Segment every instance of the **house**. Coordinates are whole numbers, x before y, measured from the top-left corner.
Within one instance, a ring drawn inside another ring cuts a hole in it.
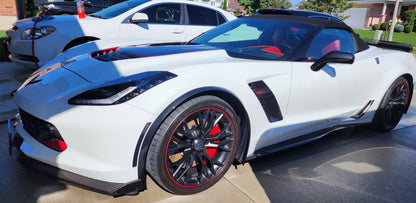
[[[396,1],[397,0],[352,0],[348,2],[353,2],[355,3],[354,7],[344,12],[344,15],[350,15],[350,17],[344,21],[347,24],[354,29],[370,29],[375,24],[380,24],[392,20],[393,13]],[[416,0],[399,0],[398,17],[400,17],[405,11],[410,10],[416,10]],[[297,8],[300,9],[304,9],[304,5],[298,5]]]
[[[227,0],[227,11],[231,12],[238,15],[247,13],[242,5],[241,7],[237,0]],[[193,0],[195,1],[204,3],[208,4],[212,6],[220,7],[221,8],[224,2],[224,0]],[[234,13],[236,12],[240,11],[239,12],[241,13]]]
[[[396,1],[394,0],[356,0],[350,1],[355,3],[354,7],[346,11],[344,14],[351,15],[345,22],[353,28],[356,29],[367,29],[371,28],[375,24],[380,24],[392,20],[393,13]],[[398,11],[398,17],[400,17],[405,11],[410,10],[416,10],[416,0],[400,0]]]

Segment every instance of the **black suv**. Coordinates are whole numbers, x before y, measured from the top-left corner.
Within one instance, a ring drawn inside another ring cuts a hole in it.
[[[77,13],[77,5],[76,1],[64,1],[62,2],[53,2],[43,3],[39,6],[39,10],[41,14],[56,15],[76,15]],[[89,1],[84,1],[84,9],[86,14],[93,13],[99,11],[103,9],[121,2],[126,1],[124,0],[87,0]]]

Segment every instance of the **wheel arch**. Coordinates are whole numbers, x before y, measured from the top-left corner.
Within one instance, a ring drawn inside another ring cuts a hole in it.
[[[81,36],[83,37],[79,37],[72,40],[67,44],[65,46],[62,51],[63,52],[68,49],[74,46],[78,45],[91,41],[99,40],[99,38],[91,36]]]
[[[410,90],[409,95],[410,93],[409,101],[406,108],[405,113],[407,113],[407,112],[410,107],[411,100],[413,95],[414,83],[412,75],[411,75],[407,73],[407,74],[402,75],[401,77],[403,77],[408,81],[409,85],[409,92]]]
[[[138,167],[138,177],[145,185],[146,175],[146,164],[145,164],[149,146],[158,128],[169,115],[171,113],[179,106],[184,103],[194,98],[201,96],[209,95],[216,96],[222,99],[228,103],[234,110],[239,118],[241,133],[240,143],[234,161],[233,165],[243,164],[246,160],[250,137],[250,125],[249,118],[247,112],[241,102],[234,94],[227,90],[221,88],[215,87],[205,87],[197,89],[188,92],[184,94],[179,97],[163,110],[161,114],[155,119],[153,123],[147,123],[137,143],[133,159],[133,167]]]

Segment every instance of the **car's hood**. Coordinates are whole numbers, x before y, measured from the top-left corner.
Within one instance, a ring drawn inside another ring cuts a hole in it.
[[[140,47],[136,47],[114,48],[102,50],[79,56],[62,62],[63,67],[79,75],[90,82],[97,82],[114,80],[121,76],[126,76],[148,71],[168,71],[177,68],[191,67],[206,63],[214,63],[230,59],[230,57],[225,50],[203,45],[178,45],[171,44],[164,46],[143,45]]]
[[[17,21],[18,28],[19,27],[32,27],[37,20],[37,26],[46,26],[44,25],[55,26],[80,25],[94,23],[98,23],[103,21],[103,20],[99,18],[93,17],[87,15],[85,19],[81,19],[76,15],[64,15],[60,16],[49,16],[32,18],[28,18],[21,20]]]

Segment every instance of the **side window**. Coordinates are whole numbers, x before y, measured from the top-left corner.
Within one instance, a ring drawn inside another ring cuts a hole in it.
[[[324,55],[332,51],[342,51],[352,53],[354,54],[355,52],[354,42],[351,35],[348,31],[344,30],[328,28],[321,31],[312,42],[307,53],[307,57],[315,60],[320,58]]]
[[[215,26],[219,25],[217,12],[214,10],[208,9],[203,7],[191,5],[187,5],[187,9],[189,17],[189,24],[192,25],[204,25]],[[221,18],[223,18],[222,15]]]
[[[218,25],[220,25],[228,21],[223,17],[223,15],[222,14],[217,12],[218,21]]]
[[[180,9],[180,5],[178,4],[158,4],[160,5],[153,6],[144,10],[140,11],[147,14],[149,19],[148,23],[152,23],[173,24],[180,24],[180,13],[181,15]]]

